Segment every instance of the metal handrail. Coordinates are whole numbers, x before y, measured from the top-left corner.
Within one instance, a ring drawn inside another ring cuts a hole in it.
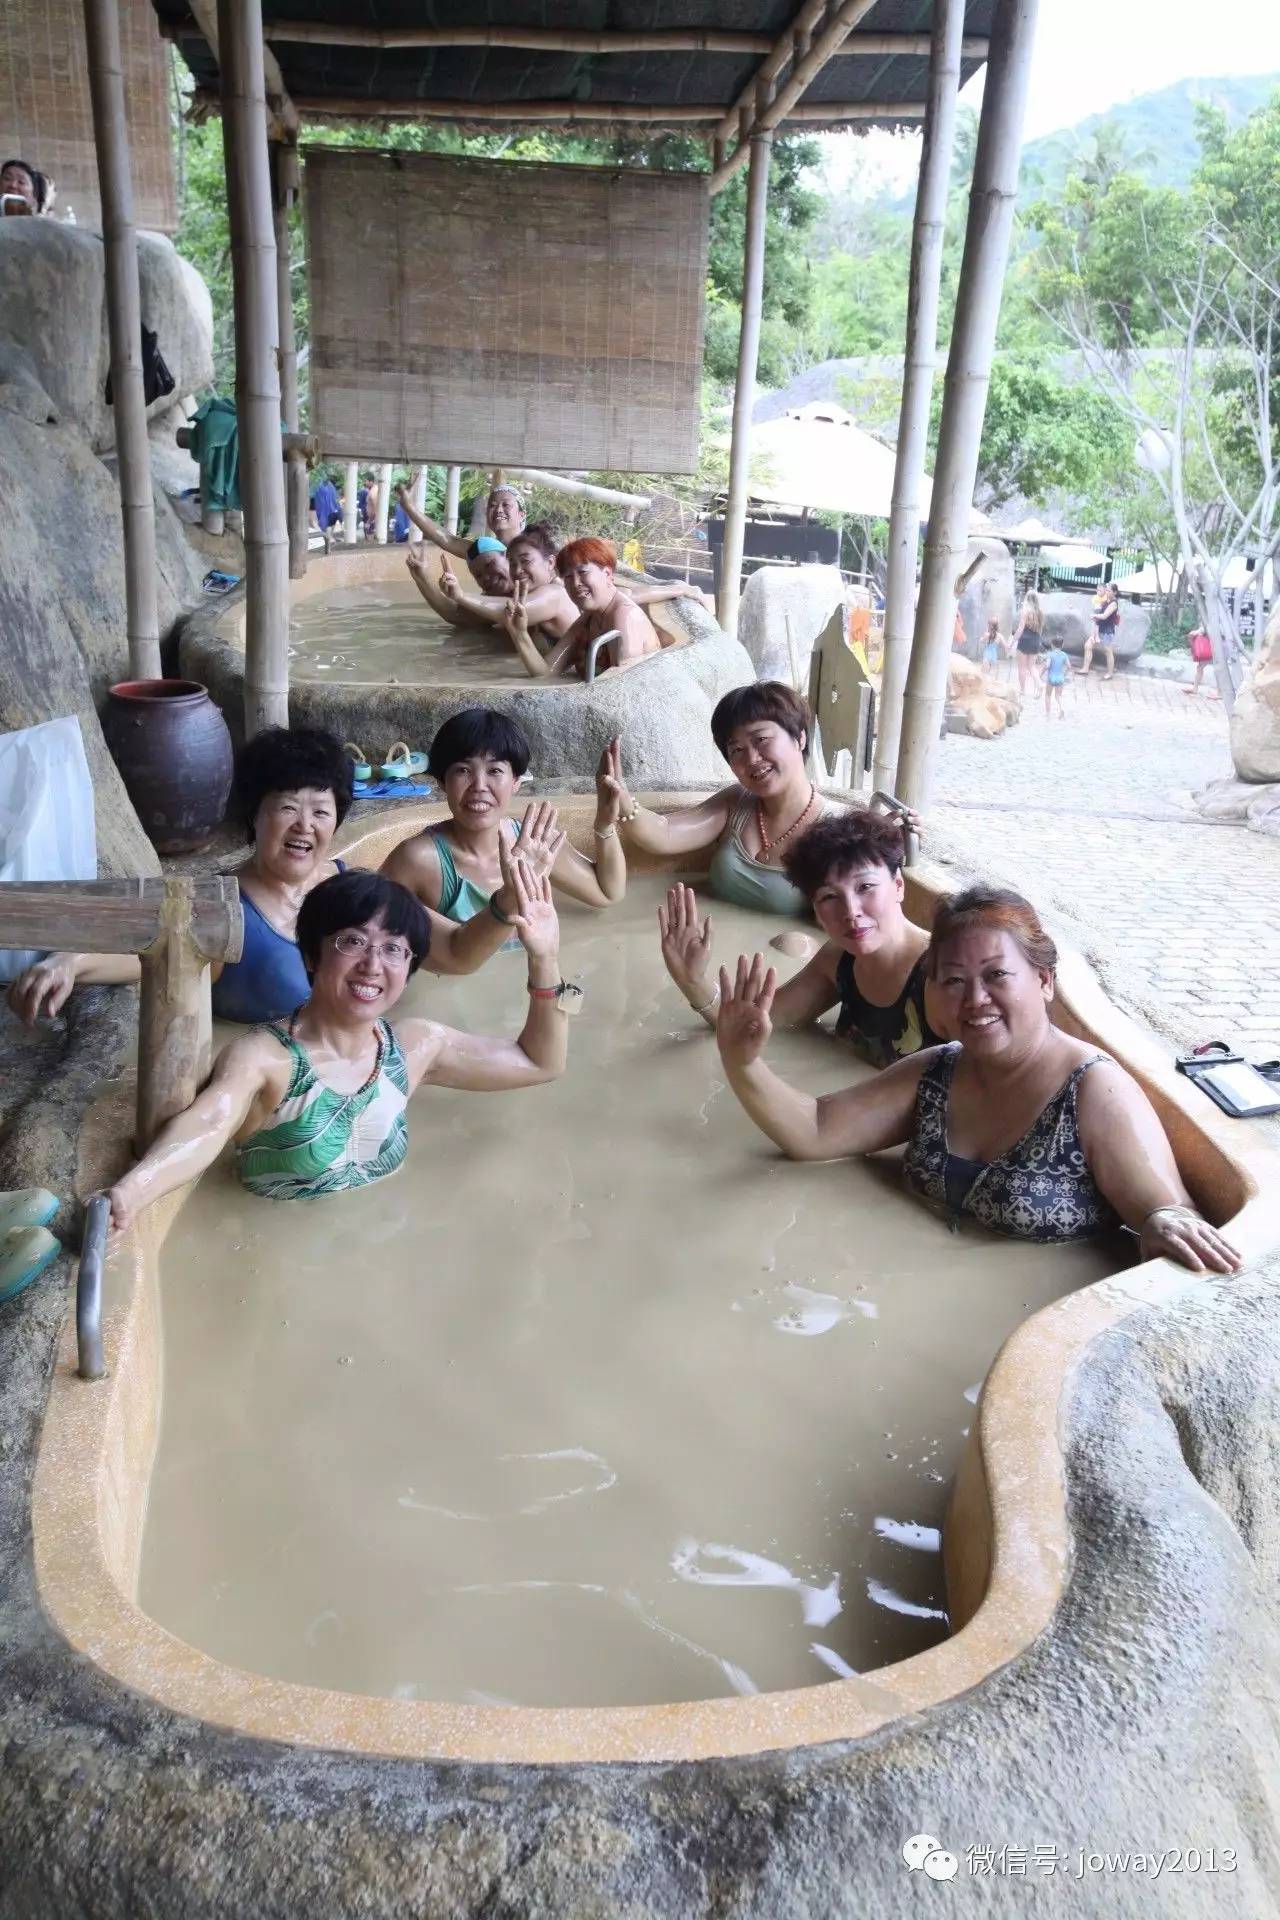
[[[593,639],[589,645],[587,652],[584,674],[585,681],[590,684],[596,676],[596,665],[600,651],[607,644],[621,637],[619,630],[610,630]]]
[[[87,1204],[76,1290],[76,1315],[79,1377],[90,1381],[104,1378],[107,1372],[102,1335],[102,1279],[107,1237],[110,1224],[110,1201],[104,1193],[92,1197]]]
[[[909,867],[915,863],[919,849],[919,836],[907,823],[912,810],[896,796],[883,789],[876,789],[871,796],[871,805],[881,804],[885,811],[901,820],[904,840],[904,864]]]

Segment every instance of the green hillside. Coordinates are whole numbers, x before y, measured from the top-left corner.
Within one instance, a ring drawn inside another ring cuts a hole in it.
[[[1023,157],[1022,194],[1059,191],[1068,174],[1090,159],[1099,144],[1111,156],[1155,185],[1186,187],[1200,154],[1195,137],[1195,106],[1203,102],[1224,110],[1233,127],[1265,103],[1280,86],[1280,73],[1267,75],[1188,79],[1084,119],[1073,126],[1026,144]]]

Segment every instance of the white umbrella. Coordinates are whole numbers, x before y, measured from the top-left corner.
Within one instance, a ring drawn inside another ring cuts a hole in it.
[[[1010,529],[1000,529],[1000,537],[1011,542],[1036,546],[1066,546],[1072,544],[1070,536],[1057,532],[1035,517],[1029,516]]]
[[[755,501],[798,509],[806,508],[857,517],[888,518],[891,508],[895,467],[895,452],[862,429],[844,409],[821,403],[814,403],[752,428],[749,494]],[[922,513],[927,513],[931,498],[931,482],[924,476],[920,489]]]
[[[1043,563],[1050,572],[1066,571],[1083,572],[1105,566],[1107,555],[1082,544],[1065,543],[1057,547],[1051,559]]]

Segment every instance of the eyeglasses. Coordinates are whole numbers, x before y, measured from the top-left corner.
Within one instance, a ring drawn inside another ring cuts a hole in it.
[[[407,967],[412,958],[411,949],[398,939],[372,940],[363,933],[353,930],[342,930],[332,936],[334,949],[339,953],[347,957],[375,955],[390,967]]]

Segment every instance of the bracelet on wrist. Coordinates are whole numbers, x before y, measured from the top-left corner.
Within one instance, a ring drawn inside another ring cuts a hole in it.
[[[692,1011],[699,1015],[703,1015],[709,1012],[716,1005],[720,998],[720,989],[718,984],[708,1000],[700,1004],[689,1003]]]
[[[566,984],[563,979],[555,986],[538,986],[531,982],[527,982],[527,992],[530,997],[537,999],[559,999],[565,990]]]
[[[594,837],[598,840],[603,841],[616,837],[617,833],[617,829],[616,825],[611,825],[605,829],[593,828]]]
[[[629,808],[622,809],[619,814],[619,824],[630,824],[642,810],[640,803],[632,797]]]
[[[506,925],[511,925],[511,918],[498,904],[498,893],[493,893],[488,900],[488,909],[493,918],[501,924]]]

